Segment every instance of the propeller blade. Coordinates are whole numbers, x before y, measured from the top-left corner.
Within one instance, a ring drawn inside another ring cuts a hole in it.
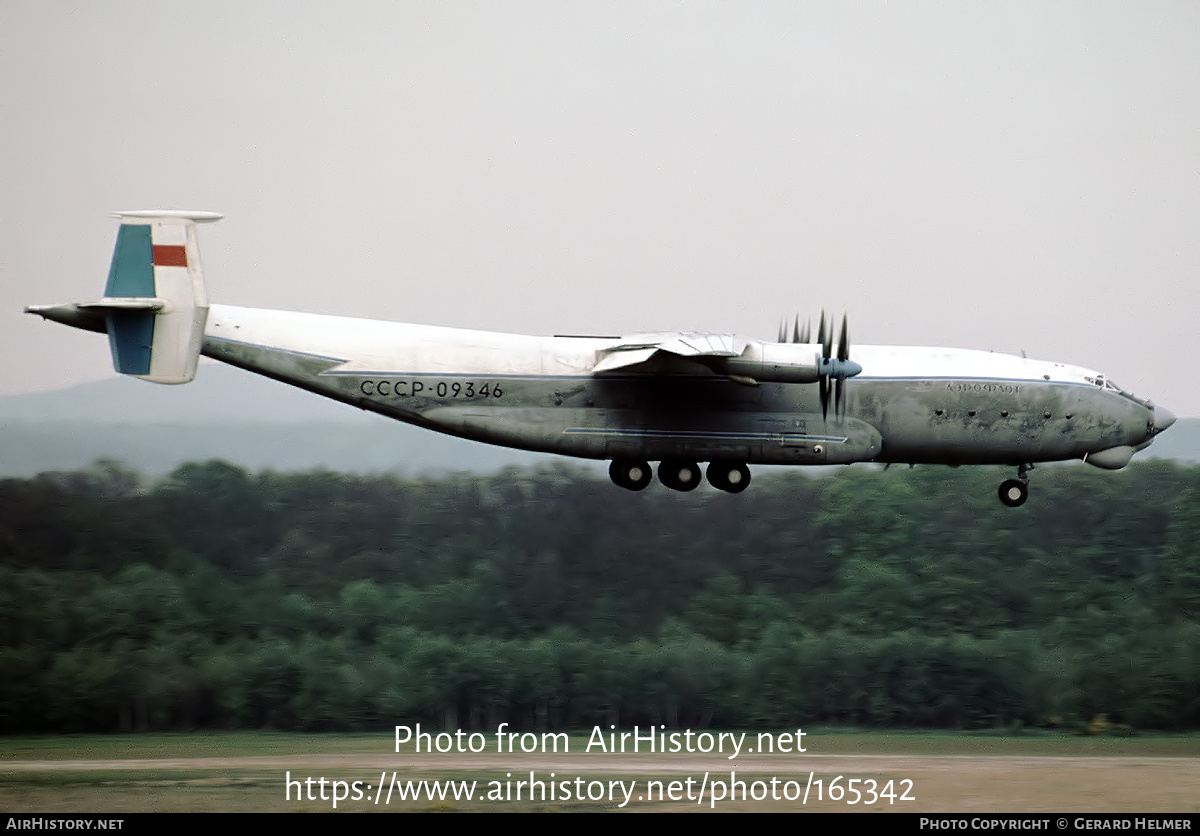
[[[807,320],[800,334],[800,343],[806,344],[810,342],[811,336],[811,322]]]
[[[786,342],[786,319],[781,319],[778,332],[777,342],[782,343]]]
[[[844,361],[849,359],[849,348],[848,331],[847,316],[844,314],[838,349],[837,359]]]
[[[818,340],[822,346],[822,359],[830,358],[832,351],[832,330],[827,330],[825,312],[822,312],[818,334]]]
[[[823,419],[827,421],[828,408],[829,404],[829,379],[826,375],[819,378],[819,395],[822,409]]]
[[[794,321],[793,336],[792,343],[800,343],[799,318],[798,314],[797,314]]]
[[[839,377],[835,383],[835,417],[840,417],[844,414],[845,392],[846,379]]]

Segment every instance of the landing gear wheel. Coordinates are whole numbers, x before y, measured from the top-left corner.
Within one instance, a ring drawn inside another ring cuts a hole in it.
[[[1000,501],[1005,505],[1009,507],[1018,507],[1024,504],[1028,497],[1029,490],[1027,482],[1019,479],[1010,479],[1005,481],[1000,485],[998,493]]]
[[[614,484],[631,491],[640,491],[648,486],[652,478],[652,470],[648,462],[635,460],[621,459],[615,459],[611,464],[609,470],[610,477]]]
[[[741,493],[749,485],[751,477],[749,469],[745,464],[737,463],[733,464],[729,463],[713,462],[707,468],[707,478],[711,485],[721,490],[731,493]]]
[[[660,481],[666,486],[675,490],[685,492],[695,489],[701,480],[701,470],[695,462],[668,460],[660,463],[658,473]]]

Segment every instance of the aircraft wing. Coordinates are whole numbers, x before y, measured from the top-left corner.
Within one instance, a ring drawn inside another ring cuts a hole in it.
[[[603,349],[598,353],[599,359],[592,372],[596,374],[617,372],[659,374],[682,362],[691,361],[702,364],[705,358],[736,358],[743,354],[752,341],[735,335],[692,332],[676,332],[665,334],[638,335],[627,339],[620,344]]]

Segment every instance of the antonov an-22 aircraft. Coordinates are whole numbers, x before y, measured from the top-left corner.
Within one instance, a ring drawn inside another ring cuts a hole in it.
[[[1101,468],[1119,469],[1176,420],[1170,412],[1124,390],[1102,374],[1079,367],[981,351],[947,348],[850,346],[844,316],[836,349],[823,315],[815,342],[797,323],[774,343],[727,334],[675,332],[616,336],[528,336],[207,304],[195,224],[220,219],[214,212],[132,211],[116,213],[121,223],[103,299],[91,302],[26,308],[28,313],[108,335],[116,371],[158,383],[191,382],[201,354],[313,392],[431,430],[502,446],[610,461],[612,482],[635,492],[649,485],[655,460],[662,485],[683,492],[698,486],[704,461],[709,484],[734,494],[748,487],[751,464],[830,465],[856,462],[1011,465],[1018,473],[998,487],[1002,503],[1019,507],[1028,497],[1028,472],[1035,463],[1079,459]]]

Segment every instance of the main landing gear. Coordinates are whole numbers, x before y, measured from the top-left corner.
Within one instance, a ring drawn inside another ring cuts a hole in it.
[[[706,474],[710,484],[719,489],[731,493],[740,493],[748,487],[751,477],[748,467],[743,463],[713,462],[707,468]]]
[[[660,463],[658,470],[658,476],[663,485],[678,491],[686,492],[695,489],[701,480],[701,472],[699,467],[696,463],[676,460],[668,460]]]
[[[660,463],[657,473],[662,484],[674,490],[685,492],[695,489],[701,483],[701,468],[694,462],[679,460],[667,460]],[[739,493],[747,488],[751,477],[749,469],[745,464],[737,462],[712,462],[707,469],[707,477],[710,484],[718,489],[731,493]],[[610,464],[609,476],[616,485],[631,491],[640,491],[650,484],[652,471],[648,462],[629,459],[616,459]]]
[[[1000,502],[1009,507],[1019,507],[1026,502],[1029,492],[1029,484],[1028,471],[1033,469],[1033,464],[1022,464],[1018,469],[1018,478],[1006,480],[1000,485],[998,492]]]
[[[640,491],[649,485],[652,477],[652,471],[649,463],[643,461],[616,459],[611,463],[609,472],[611,480],[617,485],[630,491]]]

